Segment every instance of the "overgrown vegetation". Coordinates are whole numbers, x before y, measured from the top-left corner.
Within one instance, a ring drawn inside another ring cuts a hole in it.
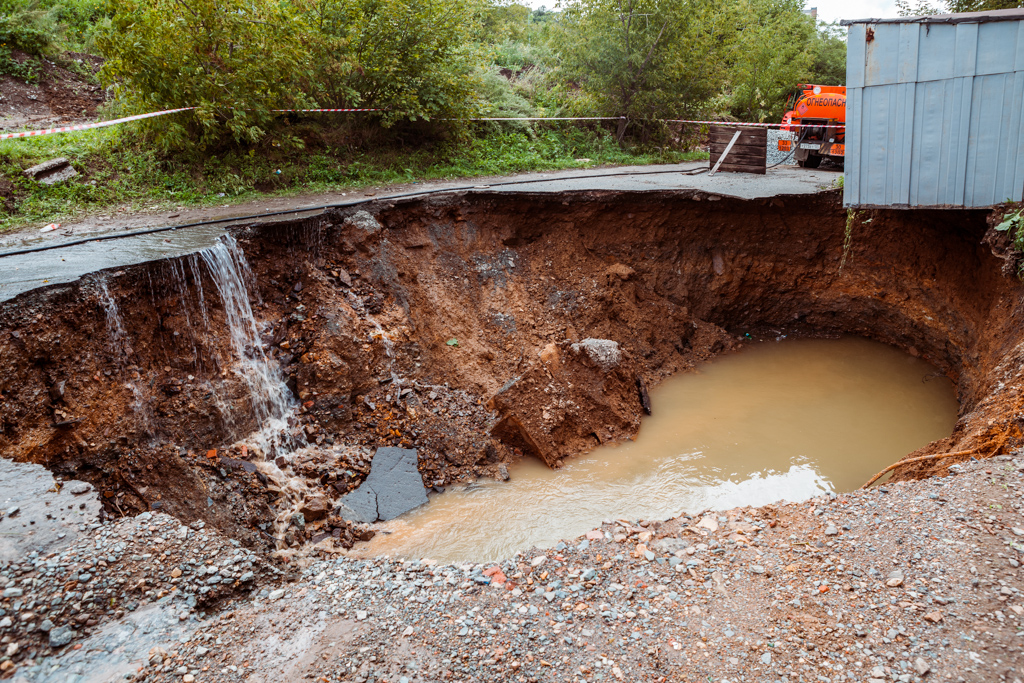
[[[1024,280],[1024,208],[1018,208],[1016,211],[1010,210],[1003,216],[1003,220],[994,229],[1000,232],[1006,232],[1010,239],[1013,249],[1022,257],[1017,267],[1018,277]]]
[[[0,221],[9,226],[33,218],[49,218],[59,206],[71,212],[121,201],[193,202],[260,191],[302,191],[408,179],[575,166],[579,157],[610,164],[679,158],[690,150],[696,129],[683,130],[665,119],[719,117],[765,122],[782,116],[786,94],[799,82],[841,83],[846,74],[843,33],[803,15],[801,0],[567,0],[558,11],[536,10],[502,0],[6,0],[0,2],[0,72],[28,81],[38,78],[33,59],[56,59],[68,51],[99,52],[105,61],[99,77],[112,96],[104,115],[111,116],[195,106],[195,112],[153,119],[112,132],[80,133],[49,141],[0,143]],[[70,156],[81,175],[67,187],[46,189],[22,178],[19,170],[51,155]],[[619,124],[473,123],[480,117],[622,116]],[[278,111],[317,108],[373,108],[378,113],[301,115]]]
[[[308,123],[295,127],[294,134],[311,140],[309,147],[299,150],[267,144],[254,148],[230,150],[198,161],[189,157],[163,155],[123,129],[111,128],[82,132],[67,138],[38,138],[0,143],[0,184],[6,178],[18,204],[12,212],[0,211],[0,232],[30,222],[60,221],[83,211],[118,212],[145,209],[174,209],[190,205],[220,205],[251,200],[269,192],[284,195],[333,191],[354,192],[364,187],[527,171],[593,167],[604,164],[672,163],[706,157],[703,153],[667,151],[645,153],[620,147],[611,132],[598,128],[582,128],[568,124],[549,124],[549,129],[529,132],[505,131],[470,136],[467,142],[447,142],[415,149],[388,144],[371,144],[356,149],[350,136],[333,133],[321,139],[322,127]],[[22,176],[21,169],[41,159],[66,155],[85,180],[46,187]]]

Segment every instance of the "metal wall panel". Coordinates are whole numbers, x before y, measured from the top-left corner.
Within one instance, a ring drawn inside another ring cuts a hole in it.
[[[862,23],[849,26],[847,65],[847,148],[843,202],[849,207],[986,207],[1007,200],[1024,201],[1024,20],[981,23],[932,24],[917,22]]]

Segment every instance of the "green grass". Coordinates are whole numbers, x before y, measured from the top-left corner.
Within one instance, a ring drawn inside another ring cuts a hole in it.
[[[112,128],[0,142],[0,233],[49,222],[66,222],[88,213],[116,210],[134,211],[244,202],[262,197],[340,191],[378,185],[616,164],[670,163],[705,158],[707,154],[670,151],[640,152],[621,148],[607,131],[564,124],[543,124],[528,131],[511,131],[491,125],[466,142],[403,147],[395,143],[370,145],[354,152],[351,144],[330,145],[330,132],[306,123],[294,128],[307,143],[303,149],[268,143],[252,149],[238,149],[201,156],[163,156],[151,150],[126,128]],[[48,188],[24,177],[22,171],[29,166],[59,156],[68,157],[80,175],[66,183]]]

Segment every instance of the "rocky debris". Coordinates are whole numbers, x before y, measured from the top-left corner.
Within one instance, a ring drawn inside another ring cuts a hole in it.
[[[67,180],[78,175],[76,171],[68,159],[63,157],[50,160],[29,168],[23,171],[23,175],[40,183],[46,185],[53,185]]]
[[[310,557],[293,583],[260,589],[247,600],[226,605],[220,617],[203,620],[170,647],[136,660],[138,681],[181,681],[186,674],[203,683],[249,680],[388,681],[584,681],[694,680],[918,683],[922,681],[1015,681],[1024,662],[1018,642],[1024,616],[1021,549],[1012,528],[1021,528],[1024,460],[998,459],[965,467],[957,477],[887,485],[885,489],[820,497],[800,503],[712,512],[664,521],[608,520],[581,538],[544,550],[531,550],[499,562],[444,567],[428,560],[354,559],[329,555]],[[42,660],[35,671],[60,669],[73,652]],[[887,578],[898,569],[905,584],[888,588]],[[98,651],[103,642],[86,639],[82,649]],[[822,536],[829,524],[840,530],[834,538]],[[26,681],[50,683],[45,677],[26,676]]]
[[[352,521],[367,523],[390,520],[427,502],[427,497],[418,468],[418,455],[416,450],[390,447],[383,447],[376,450],[368,477],[357,489],[343,497],[338,504],[338,513],[342,518]]]
[[[369,251],[368,245],[376,235],[382,231],[383,227],[375,216],[364,210],[360,210],[344,219],[343,227],[351,229],[346,232],[353,246],[361,251]]]
[[[303,516],[305,520],[314,521],[321,519],[327,516],[331,510],[331,506],[329,501],[325,496],[314,495],[306,498],[303,502],[299,511]]]
[[[364,210],[360,210],[345,219],[344,225],[354,227],[367,233],[372,234],[380,231],[382,227],[378,220],[371,214]]]
[[[588,338],[570,346],[573,352],[586,358],[594,365],[607,372],[613,370],[621,363],[622,355],[618,343],[610,340]]]
[[[69,544],[98,519],[101,507],[98,497],[89,483],[80,481],[56,482],[49,471],[39,465],[28,463],[16,463],[0,457],[0,482],[4,483],[0,496],[0,562],[13,562],[33,552],[43,554],[52,552]]]
[[[81,642],[108,622],[120,620],[148,604],[163,604],[175,612],[175,621],[229,599],[244,595],[284,573],[259,556],[197,521],[188,527],[167,514],[146,512],[135,517],[88,525],[80,538],[58,552],[27,552],[14,560],[0,562],[0,651],[0,662],[10,662],[11,666],[49,673],[49,667],[37,665],[70,644]]]
[[[499,415],[489,433],[509,447],[538,457],[551,467],[559,467],[565,457],[587,451],[605,442],[618,440],[636,432],[643,411],[642,394],[638,393],[637,373],[615,341],[588,339],[568,347],[570,353],[560,354],[547,348],[539,361],[521,375],[508,381],[488,402],[487,406]]]

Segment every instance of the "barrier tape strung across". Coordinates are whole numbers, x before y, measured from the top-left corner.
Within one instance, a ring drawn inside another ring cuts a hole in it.
[[[491,118],[472,118],[467,120],[474,121],[536,121],[559,120],[622,120],[626,117],[515,117],[503,118],[493,117]]]
[[[669,122],[716,125],[743,127],[764,127],[769,128],[773,127],[806,128],[819,128],[823,126],[816,124],[804,124],[762,123],[752,123],[724,121],[696,120],[661,120],[667,123]],[[836,126],[828,126],[835,128],[845,128],[845,124]]]
[[[382,112],[385,110],[269,110],[272,112]]]
[[[88,124],[80,124],[56,128],[0,134],[0,140],[29,137],[99,128],[115,125],[127,122],[139,120],[186,111],[194,110],[195,106],[144,114],[106,121]]]
[[[83,124],[47,129],[9,133],[0,133],[0,140],[38,136],[99,128],[196,109],[195,106],[155,112],[95,123]],[[743,127],[764,127],[768,128],[788,126],[789,128],[820,127],[815,125],[804,124],[752,123],[703,120],[685,120],[661,120],[667,123],[682,123],[708,125],[719,125]],[[580,120],[622,120],[626,117],[490,117],[468,119],[472,121],[557,121]],[[312,113],[321,112],[326,113],[349,112],[379,112],[385,110],[377,108],[323,108],[321,109],[276,109],[271,111],[279,113]],[[845,126],[835,126],[835,128],[845,128]]]
[[[195,110],[196,106],[155,112],[95,123],[83,124],[47,129],[9,133],[0,133],[0,140],[30,137],[107,127],[123,123],[187,111]],[[281,109],[271,111],[278,112],[363,112],[384,111],[381,109],[301,109],[297,110]]]

